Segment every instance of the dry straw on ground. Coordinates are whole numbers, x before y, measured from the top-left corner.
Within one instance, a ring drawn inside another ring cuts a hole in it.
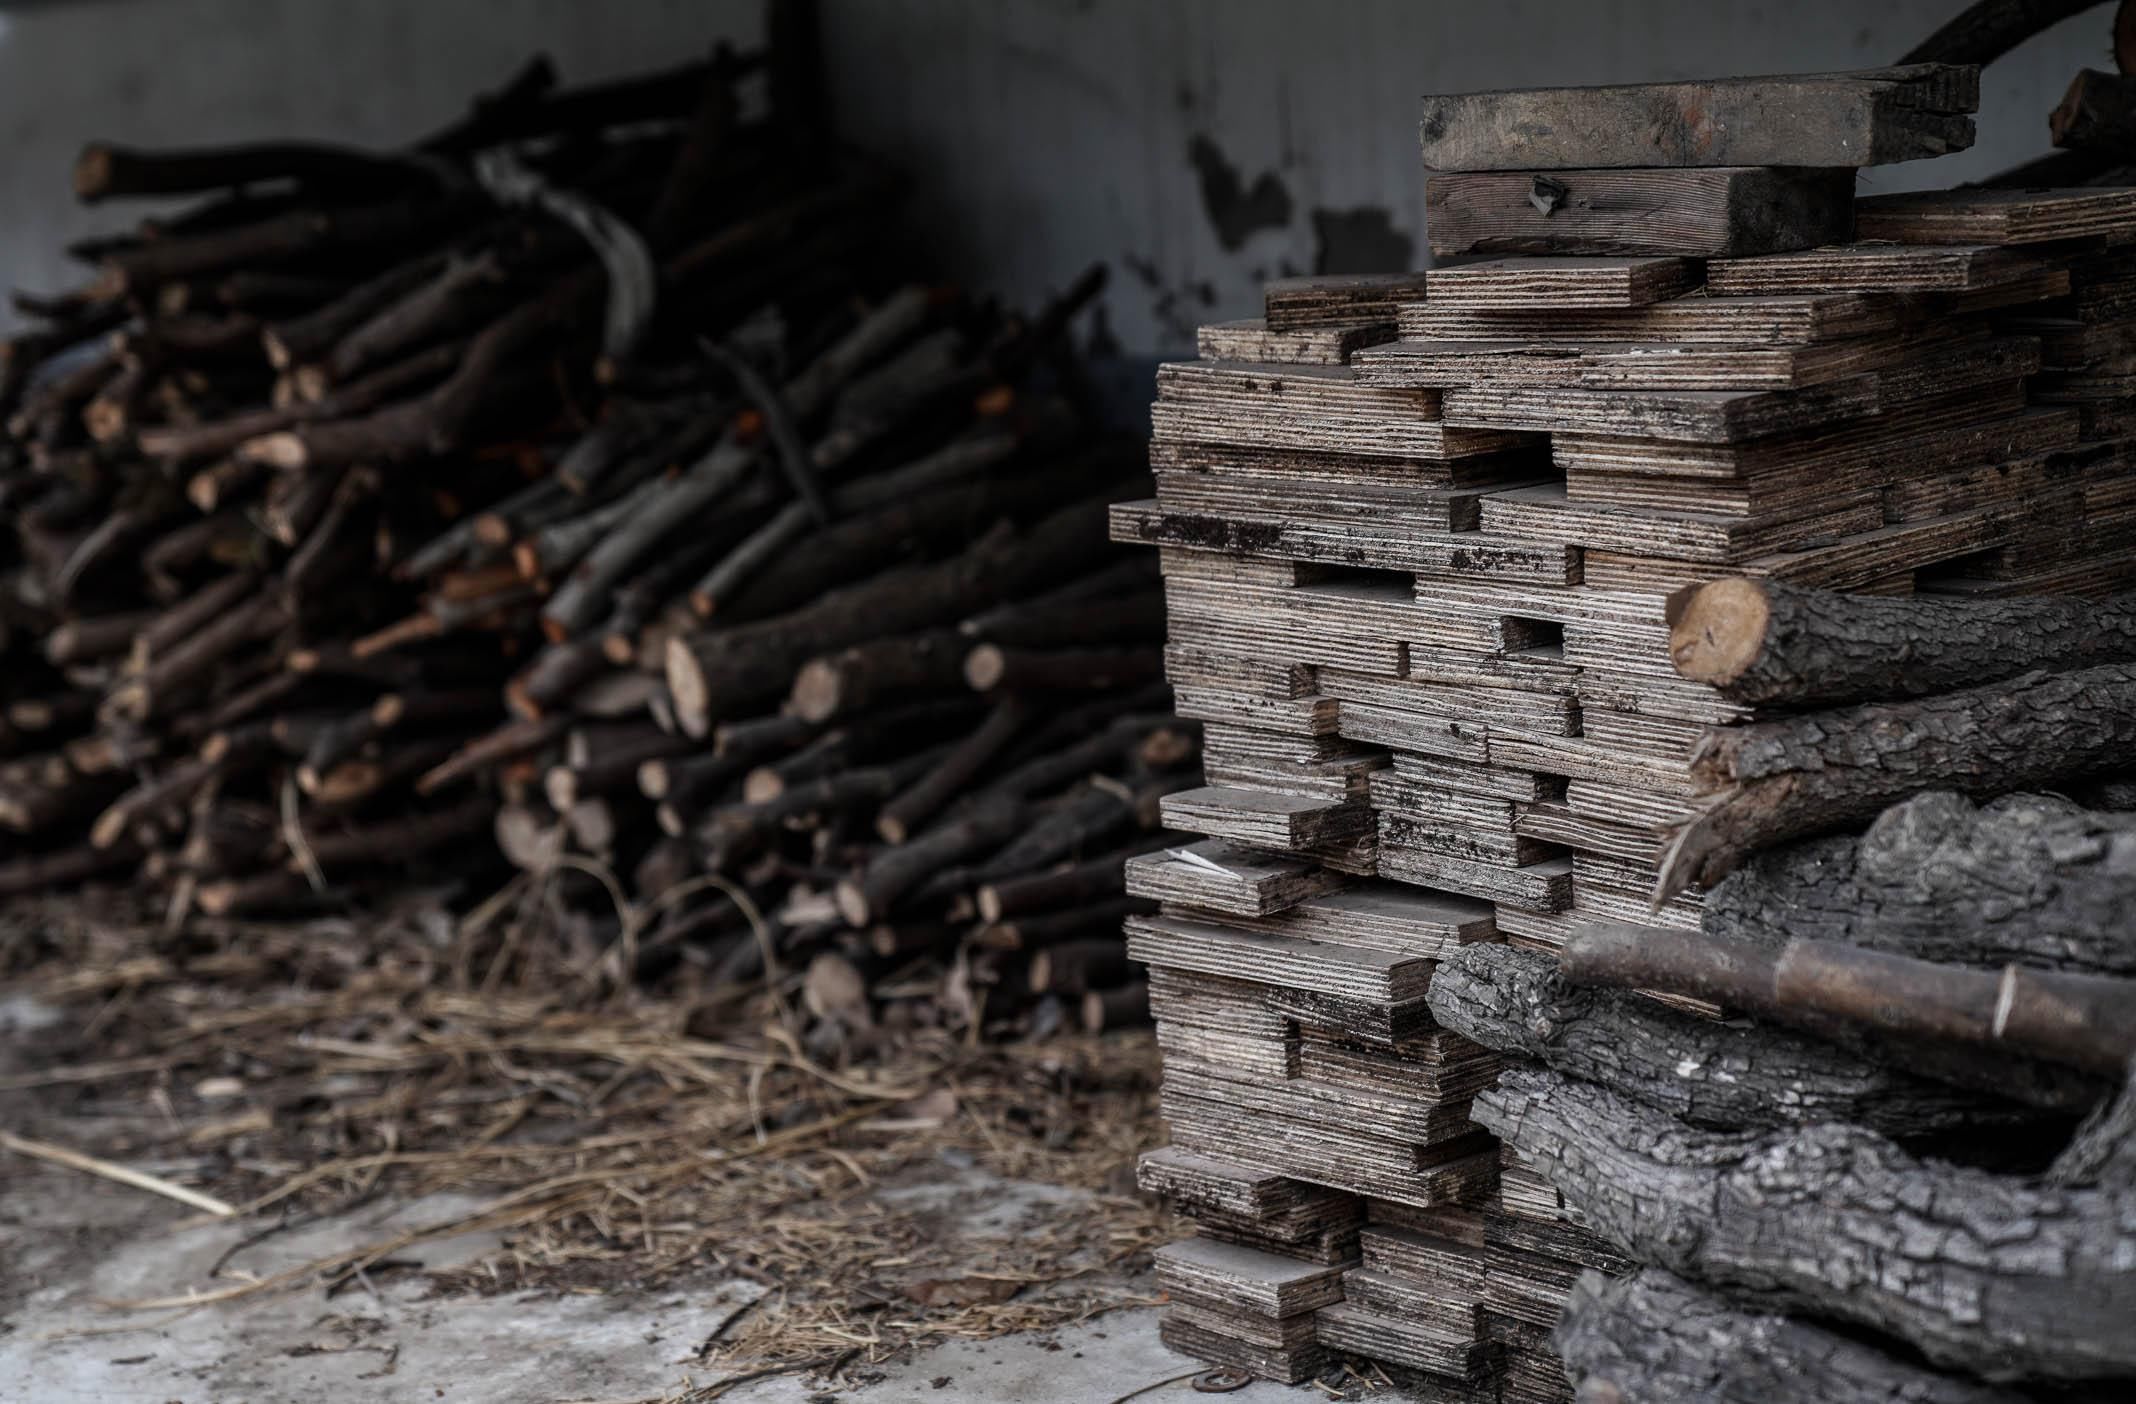
[[[17,1128],[87,1156],[156,1167],[171,1187],[229,1202],[259,1239],[364,1205],[448,1192],[476,1198],[470,1211],[267,1277],[248,1274],[234,1252],[211,1275],[114,1308],[141,1312],[220,1309],[266,1292],[338,1288],[419,1262],[426,1242],[481,1229],[501,1234],[500,1249],[435,1280],[447,1291],[641,1289],[722,1276],[752,1279],[766,1290],[702,1345],[698,1400],[761,1370],[859,1370],[926,1342],[1064,1325],[1145,1298],[1122,1275],[1177,1228],[1132,1190],[1133,1156],[1155,1140],[1155,1051],[1144,1037],[980,1047],[944,1032],[831,1028],[796,1011],[792,975],[763,990],[701,989],[683,977],[657,992],[616,985],[601,952],[533,926],[532,905],[457,921],[423,901],[370,917],[283,924],[193,922],[173,928],[111,905],[77,900],[0,917],[0,977],[70,1015],[0,1087]],[[968,1173],[1073,1188],[1009,1224],[969,1233],[953,1198],[886,1193]]]

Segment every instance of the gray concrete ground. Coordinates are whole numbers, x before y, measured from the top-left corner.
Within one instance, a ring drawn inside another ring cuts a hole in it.
[[[180,1312],[123,1310],[109,1304],[177,1294],[257,1226],[200,1222],[186,1207],[75,1173],[10,1157],[0,1160],[0,1404],[382,1404],[427,1399],[455,1404],[634,1404],[678,1395],[725,1373],[695,1359],[701,1343],[763,1288],[745,1281],[715,1279],[645,1295],[624,1292],[435,1297],[421,1273],[394,1273],[326,1299],[316,1288]],[[723,1397],[739,1404],[883,1404],[911,1400],[1043,1404],[1114,1400],[1140,1387],[1171,1381],[1137,1399],[1198,1398],[1182,1377],[1200,1367],[1160,1344],[1153,1309],[1116,1311],[1073,1328],[979,1342],[954,1342],[889,1365],[864,1384],[779,1376],[744,1385]],[[239,1253],[226,1266],[263,1275],[461,1207],[438,1198],[279,1234]],[[419,1257],[433,1270],[468,1261],[494,1245],[483,1235],[426,1245]],[[1004,1222],[1029,1198],[1023,1188],[965,1180],[952,1192],[1000,1206]],[[1319,1395],[1257,1384],[1227,1397],[1247,1404]]]
[[[406,1255],[421,1267],[371,1275],[330,1298],[318,1288],[264,1292],[239,1302],[145,1309],[123,1305],[180,1296],[194,1284],[260,1278],[451,1215],[469,1205],[444,1196],[357,1212],[259,1238],[260,1222],[220,1223],[162,1197],[0,1150],[0,1404],[646,1404],[675,1399],[743,1367],[705,1364],[701,1348],[765,1287],[713,1275],[648,1293],[625,1290],[440,1296],[427,1274],[482,1259],[498,1242],[483,1233],[428,1243]],[[834,1381],[791,1375],[747,1382],[721,1397],[737,1404],[884,1404],[912,1400],[998,1404],[1082,1404],[1196,1398],[1186,1378],[1201,1367],[1159,1342],[1155,1310],[1129,1307],[1066,1329],[945,1345]],[[888,1196],[953,1202],[966,1233],[1013,1240],[1031,1216],[1080,1193],[945,1167],[939,1180],[884,1189]],[[6,1071],[55,1014],[22,997],[0,996],[0,1071]],[[1322,1396],[1259,1383],[1226,1397],[1248,1404]],[[36,1109],[20,1091],[0,1098],[0,1129],[12,1129]],[[1115,1282],[1119,1298],[1147,1298],[1157,1289],[1146,1277]],[[93,1144],[97,1128],[84,1125],[77,1141]]]

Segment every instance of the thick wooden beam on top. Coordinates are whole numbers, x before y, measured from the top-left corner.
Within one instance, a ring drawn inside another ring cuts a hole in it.
[[[1968,66],[1919,64],[1864,71],[1426,96],[1419,129],[1424,166],[1433,171],[1547,170],[1610,167],[1756,166],[1863,167],[1949,154],[1972,145],[1979,70]]]

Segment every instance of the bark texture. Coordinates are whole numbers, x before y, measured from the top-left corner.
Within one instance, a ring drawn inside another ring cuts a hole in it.
[[[1994,1104],[1791,1031],[1734,1021],[1724,1023],[1680,1013],[1636,993],[1576,987],[1564,978],[1551,955],[1495,944],[1464,946],[1439,962],[1427,1000],[1439,1023],[1489,1048],[1541,1061],[1560,1073],[1597,1082],[1695,1125],[1733,1129],[1836,1120],[1857,1122],[1896,1136],[2024,1114],[2016,1106]]]
[[[2136,593],[2098,601],[2046,596],[1981,601],[1852,595],[1748,578],[1730,578],[1691,588],[1670,599],[1671,660],[1682,677],[1710,685],[1730,700],[1752,705],[1828,705],[1926,695],[1974,686],[2037,669],[2077,669],[2136,658]]]
[[[1617,1281],[1589,1272],[1574,1287],[1552,1340],[1571,1377],[1580,1382],[1581,1400],[1619,1404],[1669,1404],[1695,1400],[1707,1404],[2023,1404],[2025,1393],[1939,1373],[1804,1319],[1742,1308],[1665,1271],[1649,1268]]]
[[[2055,796],[2010,795],[1981,807],[1955,793],[1933,791],[1889,808],[1860,836],[1820,838],[1761,853],[1705,895],[1703,928],[1711,936],[1772,947],[1796,938],[1834,941],[1941,962],[1980,965],[2019,964],[2059,970],[2136,976],[2136,945],[2127,922],[2136,905],[2136,814],[2090,812]]]
[[[1692,760],[1693,776],[1708,793],[1699,812],[1676,830],[1663,863],[1657,897],[1718,882],[1760,848],[1869,819],[1887,806],[1925,790],[1950,789],[1973,795],[2002,794],[2120,768],[2136,744],[2136,664],[2120,663],[2062,673],[2042,673],[1915,701],[1834,709],[1777,721],[1708,730]]]
[[[1497,1088],[1476,1097],[1471,1114],[1556,1185],[1590,1228],[1644,1262],[1720,1288],[1763,1309],[1819,1315],[1888,1333],[1916,1348],[1934,1364],[1992,1379],[2106,1380],[2136,1373],[2136,1194],[2121,1188],[2066,1188],[1915,1158],[1873,1131],[1831,1123],[1765,1134],[1699,1132],[1617,1093],[1544,1071],[1506,1072]]]

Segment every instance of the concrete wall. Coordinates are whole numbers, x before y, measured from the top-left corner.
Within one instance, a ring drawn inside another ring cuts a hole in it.
[[[1413,143],[1414,98],[1423,91],[1857,67],[1889,62],[1957,9],[1961,0],[1798,0],[1793,4],[1687,0],[825,0],[839,122],[850,137],[904,159],[916,175],[920,210],[972,281],[1028,303],[1098,258],[1116,268],[1105,311],[1107,335],[1130,352],[1183,345],[1196,321],[1253,311],[1259,281],[1288,272],[1392,267],[1420,260],[1422,185]],[[59,244],[114,217],[66,204],[68,162],[85,136],[174,144],[274,133],[390,143],[442,123],[536,48],[551,52],[568,78],[595,78],[680,60],[722,33],[748,42],[761,31],[752,0],[63,0],[0,11],[0,126],[10,157],[0,168],[0,279],[47,290],[70,279]],[[2045,150],[2045,116],[2078,66],[2105,65],[2109,10],[2098,9],[2058,26],[1990,69],[1984,84],[1981,145],[1963,156],[1870,172],[1865,190],[1950,184],[2013,164]]]

